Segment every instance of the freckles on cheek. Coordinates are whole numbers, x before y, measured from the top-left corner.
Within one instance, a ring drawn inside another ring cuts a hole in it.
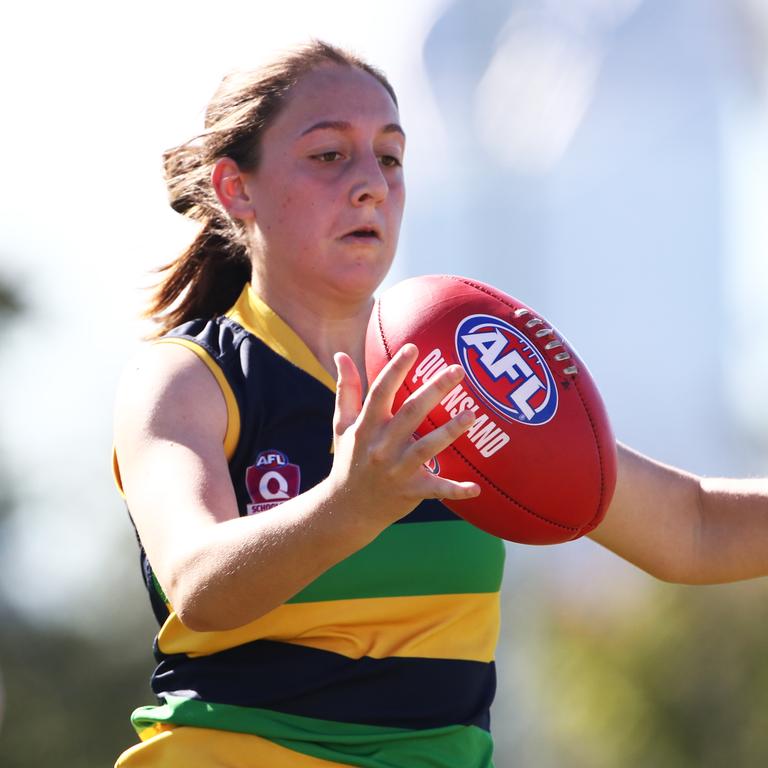
[[[291,220],[291,210],[293,203],[293,201],[290,196],[286,197],[281,197],[273,210],[273,220],[274,226],[278,228],[283,227]]]
[[[300,269],[306,276],[313,276],[319,272],[319,266],[317,262],[315,252],[307,246],[299,247],[298,249]]]

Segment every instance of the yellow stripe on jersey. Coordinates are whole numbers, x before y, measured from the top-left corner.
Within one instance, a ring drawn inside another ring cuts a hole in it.
[[[126,750],[115,763],[115,768],[167,768],[171,766],[185,766],[197,768],[251,768],[258,765],[267,768],[349,768],[348,765],[321,759],[293,751],[261,737],[242,733],[194,727],[183,726],[164,729],[160,732],[150,727],[141,735],[147,739]]]
[[[280,641],[332,652],[356,659],[364,656],[380,659],[391,657],[429,658],[489,662],[493,660],[499,625],[499,593],[479,593],[474,594],[373,598],[285,604],[243,627],[219,632],[194,632],[185,627],[175,613],[171,613],[158,635],[158,649],[165,654],[184,653],[192,657],[208,655],[256,640]]]
[[[300,337],[256,294],[248,282],[244,288],[235,305],[226,315],[263,342],[276,353],[318,380],[330,389],[335,392],[335,380],[322,365]]]
[[[189,349],[196,354],[212,373],[220,387],[226,404],[227,416],[227,427],[224,440],[224,449],[227,460],[231,459],[236,449],[240,435],[240,414],[237,402],[231,387],[220,367],[203,347],[186,339],[171,337],[160,338],[154,343],[158,344],[173,343]]]

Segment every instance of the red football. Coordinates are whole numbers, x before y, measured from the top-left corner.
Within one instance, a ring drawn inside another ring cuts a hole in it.
[[[366,343],[366,369],[371,382],[403,343],[416,343],[420,354],[396,397],[394,409],[446,365],[458,363],[464,368],[466,378],[435,407],[416,434],[424,435],[463,409],[473,409],[478,417],[472,427],[432,461],[431,470],[451,479],[474,481],[481,486],[481,494],[472,500],[445,501],[446,505],[469,522],[504,539],[529,544],[553,544],[578,538],[593,529],[602,519],[615,488],[617,448],[601,397],[585,365],[558,332],[527,305],[489,285],[459,276],[433,275],[407,279],[385,291],[376,302],[368,328]]]

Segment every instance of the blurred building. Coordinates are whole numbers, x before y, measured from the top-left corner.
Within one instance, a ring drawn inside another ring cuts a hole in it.
[[[450,2],[432,28],[423,47],[425,64],[447,136],[445,176],[417,180],[418,194],[411,193],[408,251],[419,256],[412,270],[469,272],[498,285],[537,308],[564,332],[589,364],[605,395],[619,438],[653,456],[705,474],[764,471],[764,450],[768,436],[768,408],[758,387],[734,385],[733,369],[759,376],[744,359],[768,339],[762,296],[733,293],[734,276],[758,264],[759,237],[745,238],[745,230],[759,226],[759,211],[734,210],[733,199],[758,195],[768,203],[764,173],[756,185],[738,165],[755,161],[757,146],[739,154],[748,133],[765,146],[764,92],[757,81],[761,40],[747,14],[763,5],[712,0],[570,0],[495,0],[483,4],[482,14],[471,0]],[[767,428],[761,441],[748,425],[756,419]]]

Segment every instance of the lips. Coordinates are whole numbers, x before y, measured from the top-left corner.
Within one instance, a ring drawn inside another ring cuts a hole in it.
[[[347,232],[342,239],[352,239],[366,241],[381,240],[381,231],[374,225],[363,225]]]

